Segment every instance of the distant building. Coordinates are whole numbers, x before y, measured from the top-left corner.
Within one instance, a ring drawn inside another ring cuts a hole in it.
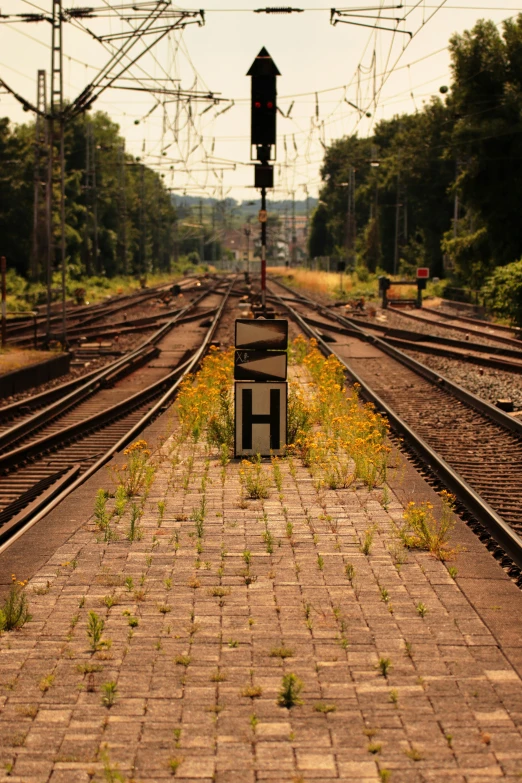
[[[280,215],[280,234],[281,240],[287,245],[287,259],[291,264],[293,256],[293,238],[295,230],[295,260],[297,264],[307,257],[308,220],[305,215],[296,215],[294,219],[290,214]]]
[[[230,252],[234,255],[234,259],[238,261],[252,261],[254,258],[254,236],[256,232],[255,225],[245,224],[239,229],[226,229],[222,237],[222,245],[224,249]],[[246,232],[250,231],[250,237]]]

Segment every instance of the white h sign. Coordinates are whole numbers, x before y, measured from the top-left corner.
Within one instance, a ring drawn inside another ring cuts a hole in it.
[[[250,456],[258,454],[262,456],[282,454],[285,447],[287,435],[287,382],[268,382],[264,383],[250,382],[235,382],[235,456]]]

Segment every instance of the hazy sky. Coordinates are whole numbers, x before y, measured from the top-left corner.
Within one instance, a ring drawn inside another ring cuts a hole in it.
[[[496,5],[470,0],[438,0],[407,1],[401,9],[392,9],[392,2],[363,2],[357,8],[381,8],[381,26],[396,26],[383,17],[405,18],[398,28],[415,33],[411,42],[408,35],[342,24],[330,25],[330,9],[317,0],[297,6],[305,11],[288,15],[255,14],[253,9],[267,6],[245,0],[209,0],[205,5],[205,26],[190,25],[182,32],[171,33],[127,73],[120,85],[210,91],[227,100],[215,106],[207,101],[178,104],[159,94],[108,89],[94,106],[107,112],[120,125],[129,152],[140,156],[165,174],[165,184],[180,193],[217,197],[256,198],[249,159],[250,79],[244,76],[262,45],[268,49],[282,74],[278,81],[278,106],[289,118],[279,115],[275,198],[285,198],[294,190],[297,198],[317,194],[320,183],[319,172],[325,144],[342,135],[357,131],[362,137],[370,133],[375,120],[416,110],[450,80],[447,44],[452,33],[470,29],[479,18],[491,18],[496,24],[516,14],[521,5],[513,0],[504,0]],[[50,69],[50,26],[48,22],[1,24],[0,77],[23,96],[35,101],[37,69]],[[110,58],[107,50],[76,23],[64,24],[65,97],[73,100]],[[2,14],[50,12],[51,0],[2,0]],[[115,17],[84,21],[84,25],[98,35],[129,30],[129,25]],[[12,96],[1,94],[0,114],[20,123],[28,118]],[[64,7],[85,7],[85,0],[64,0]],[[142,50],[146,44],[139,42],[132,54]],[[107,6],[106,0],[97,0],[99,9]],[[122,2],[112,2],[112,8],[121,8]],[[361,112],[349,105],[347,100],[359,107]]]

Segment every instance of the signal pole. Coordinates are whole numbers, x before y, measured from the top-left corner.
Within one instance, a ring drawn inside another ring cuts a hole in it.
[[[266,255],[267,225],[266,194],[267,188],[273,188],[273,165],[269,162],[275,159],[277,94],[276,78],[281,74],[265,47],[263,47],[257,56],[247,74],[252,77],[251,86],[251,160],[256,160],[255,169],[255,187],[261,189],[261,210],[259,214],[259,220],[261,224],[261,287],[262,309],[266,314]],[[255,146],[255,158],[252,154]],[[274,153],[272,158],[272,147],[274,147]]]

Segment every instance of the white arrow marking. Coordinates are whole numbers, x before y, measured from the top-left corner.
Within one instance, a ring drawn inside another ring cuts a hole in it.
[[[270,357],[254,360],[241,364],[241,368],[253,371],[285,378],[286,363],[284,354],[283,356]]]
[[[272,342],[281,342],[284,336],[279,331],[272,329],[266,324],[238,324],[237,335],[237,340],[240,345],[248,344],[253,345],[257,343]]]

